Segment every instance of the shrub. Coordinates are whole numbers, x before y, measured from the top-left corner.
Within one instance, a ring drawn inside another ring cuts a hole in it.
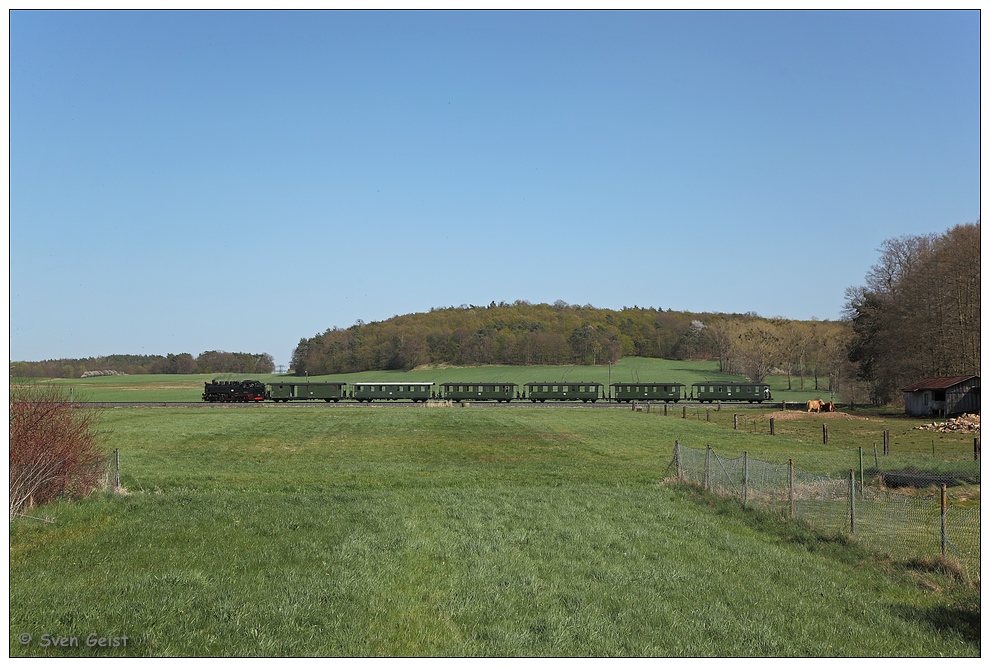
[[[105,467],[106,458],[101,449],[103,435],[96,428],[99,415],[97,411],[74,407],[57,386],[11,386],[9,401],[9,452],[10,456],[9,507],[11,519],[26,506],[49,502],[57,498],[85,496],[100,483]]]

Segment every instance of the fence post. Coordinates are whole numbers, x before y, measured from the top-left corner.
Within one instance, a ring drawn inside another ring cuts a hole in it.
[[[828,445],[828,427],[827,423],[823,423],[822,425],[823,431],[823,443],[824,445]]]
[[[878,471],[879,469],[878,452],[876,443],[874,441],[873,446],[875,461],[875,466]]]
[[[682,406],[682,418],[685,419],[686,419],[686,406]]]
[[[851,468],[849,471],[849,488],[850,510],[850,533],[855,536],[855,471]]]
[[[979,437],[974,437],[974,460],[980,460],[980,453],[981,445]]]
[[[770,419],[770,435],[775,435],[775,420],[772,416]]]
[[[748,451],[744,451],[744,455],[743,458],[744,462],[743,487],[743,497],[742,502],[744,507],[746,507],[748,499]]]
[[[792,457],[789,461],[789,514],[792,519],[795,515],[794,480],[794,461]]]
[[[887,456],[889,455],[889,430],[883,430],[883,443],[884,455]]]
[[[115,448],[115,468],[114,487],[115,491],[119,491],[120,487],[120,467],[119,452],[119,448]]]
[[[734,430],[738,430],[738,417],[739,417],[738,413],[737,413],[733,415]]]
[[[710,413],[710,408],[708,409],[706,409],[706,420],[709,424],[711,422]]]
[[[682,481],[682,475],[681,462],[679,441],[675,440],[674,454],[676,474],[678,481]]]
[[[947,506],[946,485],[942,483],[940,491],[941,513],[940,517],[941,539],[941,554],[944,558],[946,554],[947,542],[946,519]]]
[[[704,477],[704,489],[709,490],[710,468],[710,461],[712,449],[711,445],[708,445],[706,449],[706,455]]]
[[[860,491],[861,497],[864,492],[865,480],[865,476],[863,458],[863,448],[859,446],[860,482]]]

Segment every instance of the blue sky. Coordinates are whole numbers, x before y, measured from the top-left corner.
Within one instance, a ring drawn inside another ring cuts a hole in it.
[[[748,312],[799,319],[840,319],[846,288],[862,284],[884,239],[942,231],[980,218],[980,25],[978,12],[584,12],[142,12],[10,12],[10,358],[14,360],[206,351],[267,352],[286,365],[297,342],[330,328],[447,306],[521,300],[615,308],[635,305],[699,312]]]

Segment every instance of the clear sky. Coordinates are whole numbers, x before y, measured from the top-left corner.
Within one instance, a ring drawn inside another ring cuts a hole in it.
[[[286,366],[297,341],[329,329],[442,307],[515,300],[742,313],[802,319],[840,319],[847,287],[862,285],[884,239],[942,231],[980,218],[980,17],[978,11],[530,12],[208,12],[14,11],[9,14],[10,358],[16,360],[207,351],[268,352]]]

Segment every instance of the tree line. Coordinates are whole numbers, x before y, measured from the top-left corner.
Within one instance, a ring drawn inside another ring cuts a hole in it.
[[[206,351],[195,357],[188,353],[160,355],[113,355],[75,359],[61,359],[32,362],[28,361],[10,362],[10,377],[79,378],[86,372],[101,371],[114,371],[124,374],[200,374],[223,373],[272,373],[275,369],[274,358],[269,354],[217,351]]]
[[[899,395],[901,387],[926,378],[976,375],[980,374],[980,226],[980,221],[954,226],[943,233],[901,237],[884,241],[879,260],[866,275],[865,285],[847,289],[845,314],[851,324],[852,333],[848,351],[850,360],[856,364],[858,379],[863,382],[873,403],[886,404]]]

